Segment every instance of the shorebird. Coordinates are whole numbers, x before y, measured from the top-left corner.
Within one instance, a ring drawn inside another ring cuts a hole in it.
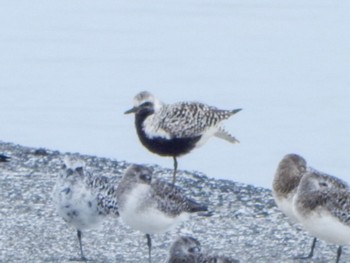
[[[181,102],[174,104],[165,104],[161,102],[149,92],[143,91],[136,95],[134,99],[134,107],[124,113],[126,114],[135,113],[135,124],[138,136],[141,142],[149,151],[162,156],[169,156],[173,158],[174,165],[173,184],[176,180],[177,164],[177,157],[188,153],[192,150],[204,144],[210,137],[215,136],[233,143],[238,143],[239,141],[225,130],[221,125],[222,122],[242,109],[228,110],[221,110],[201,103],[193,102]]]
[[[336,177],[330,176],[314,171],[309,171],[302,178],[293,202],[294,212],[299,221],[309,233],[327,242],[339,245],[337,252],[336,263],[339,262],[342,251],[342,246],[350,243],[350,191],[346,183]]]
[[[53,192],[53,196],[58,214],[70,225],[74,226],[77,230],[77,234],[80,250],[80,258],[77,260],[85,261],[87,260],[83,253],[82,242],[82,231],[85,229],[91,228],[99,224],[105,216],[110,215],[117,217],[119,216],[117,201],[113,194],[116,189],[115,185],[116,185],[117,178],[114,177],[108,178],[104,176],[95,176],[85,171],[84,163],[80,160],[65,158],[63,168],[58,178]]]
[[[10,157],[7,156],[3,154],[0,154],[0,162],[5,162],[9,161]]]
[[[149,262],[152,263],[151,251],[152,247],[151,236],[153,234],[163,233],[169,230],[177,224],[188,218],[191,213],[208,211],[207,206],[200,204],[184,195],[180,188],[160,180],[152,180],[152,170],[144,166],[136,165],[132,165],[125,172],[122,179],[117,188],[116,192],[118,201],[120,217],[123,221],[132,228],[140,231],[146,234],[149,258]]]
[[[273,196],[276,203],[279,209],[290,219],[292,223],[300,223],[299,220],[295,214],[294,208],[293,201],[297,193],[300,182],[306,173],[311,172],[322,174],[330,178],[334,178],[333,176],[322,173],[308,166],[306,160],[299,155],[295,154],[287,154],[280,162],[276,171],[273,182],[272,189]],[[312,243],[310,251],[307,256],[298,256],[294,258],[305,259],[312,258],[314,254],[314,250],[317,240],[314,236]],[[348,187],[346,183],[340,180],[332,179],[332,181],[336,181],[339,183],[333,184],[340,188],[344,188],[344,189]]]
[[[239,261],[225,256],[219,255],[211,255],[210,253],[202,252],[201,246],[200,242],[196,239],[192,237],[189,236],[179,237],[172,245],[170,249],[168,258],[165,263],[225,263],[239,263]]]
[[[308,169],[306,160],[299,155],[295,154],[288,154],[281,160],[275,173],[272,187],[272,191],[274,199],[279,209],[294,223],[299,223],[295,215],[294,216],[293,205],[293,199],[296,193],[301,179]],[[306,256],[300,256],[294,257],[302,259],[312,258],[314,253],[314,249],[318,238],[314,238],[312,242],[311,248],[309,254]]]

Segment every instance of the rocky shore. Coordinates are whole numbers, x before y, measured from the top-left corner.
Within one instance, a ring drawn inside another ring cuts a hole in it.
[[[201,202],[207,203],[214,214],[210,217],[195,216],[170,232],[163,235],[153,236],[153,258],[155,263],[164,262],[171,244],[178,235],[191,235],[199,240],[204,248],[212,252],[231,256],[243,262],[257,262],[261,263],[282,262],[335,262],[336,246],[327,244],[321,241],[317,243],[314,258],[310,260],[294,260],[294,256],[308,253],[313,239],[300,228],[289,224],[287,219],[275,206],[270,190],[227,180],[219,180],[207,177],[199,172],[179,171],[177,184],[185,190],[188,195]],[[97,175],[121,175],[129,163],[120,160],[103,158],[75,153],[63,153],[47,149],[36,149],[4,142],[0,142],[0,153],[12,157],[8,162],[0,162],[0,262],[73,262],[69,260],[78,256],[78,245],[75,229],[69,226],[56,214],[51,197],[52,189],[62,164],[63,155],[76,155],[84,160],[88,170]],[[148,262],[146,240],[143,234],[132,230],[120,221],[111,217],[106,219],[101,226],[84,232],[83,243],[86,255],[90,262]],[[156,176],[171,180],[172,171],[154,165]],[[343,262],[350,262],[350,252],[345,246],[341,260]]]

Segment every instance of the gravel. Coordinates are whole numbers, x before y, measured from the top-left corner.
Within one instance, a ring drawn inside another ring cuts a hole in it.
[[[166,234],[153,236],[153,263],[164,262],[171,244],[178,235],[191,235],[199,240],[204,248],[216,253],[234,257],[242,262],[335,262],[336,246],[321,241],[317,243],[314,258],[310,260],[294,260],[294,256],[308,253],[313,239],[299,227],[291,225],[286,218],[275,206],[270,190],[227,180],[217,180],[195,171],[179,171],[177,184],[183,188],[188,195],[201,202],[207,203],[214,214],[210,217],[194,216],[189,220]],[[117,160],[84,155],[77,153],[62,153],[58,151],[25,147],[10,143],[0,142],[0,152],[11,157],[10,162],[0,162],[0,262],[72,262],[71,259],[79,257],[79,252],[75,229],[67,225],[56,213],[51,197],[51,193],[62,164],[62,156],[67,155],[80,156],[86,163],[87,169],[97,175],[121,175],[129,163]],[[142,233],[131,229],[121,221],[111,217],[106,219],[99,228],[83,231],[83,247],[90,262],[148,262],[146,239]],[[156,176],[171,181],[173,171],[157,166],[153,166]],[[348,248],[344,248],[341,262],[350,262],[350,255]]]

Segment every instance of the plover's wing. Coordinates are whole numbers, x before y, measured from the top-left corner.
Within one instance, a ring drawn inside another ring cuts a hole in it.
[[[151,184],[152,190],[152,199],[154,199],[156,203],[157,208],[161,211],[170,215],[175,216],[179,215],[183,212],[191,213],[204,211],[208,211],[207,206],[198,203],[194,200],[186,197],[181,190],[181,189],[173,185],[160,180],[156,180]]]
[[[99,193],[97,194],[98,210],[99,212],[105,215],[113,215],[117,217],[119,217],[118,203],[117,202],[116,198],[110,195],[107,195],[103,193]]]
[[[313,173],[322,178],[324,182],[328,184],[329,187],[341,189],[349,189],[349,187],[348,183],[339,178],[317,170],[311,167],[308,167],[307,172],[309,173]]]
[[[94,177],[89,175],[87,182],[89,186],[96,195],[97,197],[98,206],[99,212],[105,215],[110,214],[115,216],[119,216],[118,204],[115,192],[116,192],[117,183],[120,179],[116,177],[96,176]]]
[[[163,106],[159,113],[157,117],[158,121],[158,127],[168,133],[173,137],[183,138],[190,137],[200,136],[209,129],[218,125],[221,121],[226,119],[240,110],[235,110],[231,111],[227,110],[220,110],[215,107],[211,107],[202,103],[198,103],[182,102]]]
[[[343,223],[349,226],[350,226],[350,193],[348,190],[344,189],[327,189],[330,191],[325,191],[323,195],[323,199],[326,207],[329,212]]]

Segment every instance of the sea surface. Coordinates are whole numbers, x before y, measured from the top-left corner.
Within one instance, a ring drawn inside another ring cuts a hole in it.
[[[181,0],[175,1],[153,0],[148,1],[112,0],[93,1],[89,0],[32,1],[15,0],[0,2],[0,140],[30,146],[108,157],[129,162],[157,164],[172,169],[172,159],[158,156],[147,151],[140,143],[135,132],[133,117],[123,113],[132,107],[134,95],[143,90],[150,91],[167,104],[182,101],[199,101],[224,109],[244,108],[241,112],[226,121],[225,126],[241,143],[233,145],[216,138],[211,139],[206,145],[179,159],[179,169],[200,171],[211,177],[233,180],[270,188],[272,179],[278,163],[285,154],[293,152],[303,155],[313,167],[350,181],[350,72],[350,2],[346,0],[333,1],[327,0]]]

